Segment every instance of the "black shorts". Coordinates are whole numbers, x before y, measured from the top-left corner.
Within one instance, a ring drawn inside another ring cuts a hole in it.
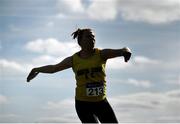
[[[112,108],[108,102],[106,98],[105,100],[98,102],[90,102],[80,101],[76,100],[75,103],[76,111],[82,123],[98,123],[98,119],[101,123],[118,123],[117,119]]]

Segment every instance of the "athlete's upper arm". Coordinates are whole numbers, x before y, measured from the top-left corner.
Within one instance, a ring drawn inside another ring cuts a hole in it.
[[[101,50],[101,57],[105,60],[116,57],[124,55],[123,54],[123,49],[105,49]]]
[[[55,72],[64,70],[65,69],[71,68],[72,66],[72,56],[71,56],[69,57],[68,57],[63,60],[59,63],[53,66],[55,66]]]

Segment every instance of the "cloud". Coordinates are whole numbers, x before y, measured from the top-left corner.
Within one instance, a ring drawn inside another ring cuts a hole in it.
[[[79,19],[80,18],[88,18],[94,20],[103,21],[114,20],[116,17],[117,13],[116,4],[116,0],[106,1],[98,0],[91,0],[87,2],[89,3],[88,4],[84,4],[88,1],[83,2],[82,0],[59,0],[58,3],[59,12],[58,17],[63,18],[67,17],[72,18],[72,17],[75,18]]]
[[[21,116],[16,114],[7,114],[4,113],[0,114],[0,123],[15,123],[19,122],[20,119],[21,121]]]
[[[65,107],[64,109],[71,110],[72,106],[74,106],[74,100],[72,99],[67,99],[60,101],[56,102],[48,101],[47,104],[43,109],[47,109],[52,110],[62,109],[62,106],[66,106]]]
[[[151,87],[152,83],[150,81],[146,80],[140,80],[132,79],[133,78],[129,79],[128,80],[126,83],[131,84],[135,86],[147,88]]]
[[[21,74],[30,72],[32,68],[41,66],[48,65],[56,64],[60,62],[65,58],[61,57],[58,57],[47,55],[42,55],[32,58],[32,60],[28,62],[19,62],[12,60],[4,59],[0,59],[0,66],[1,70],[0,75],[4,76],[21,75]]]
[[[107,79],[114,83],[119,84],[119,83],[122,84],[128,84],[132,86],[143,88],[151,88],[153,85],[153,83],[149,80],[136,79],[134,78],[123,79],[115,78],[117,79],[114,78],[110,78],[112,79]]]
[[[49,117],[49,116],[47,117],[43,117],[38,119],[36,122],[41,123],[80,123],[80,122],[76,116],[75,117],[76,114],[77,113],[73,114],[67,114],[64,116],[65,115],[61,115],[54,117]]]
[[[106,65],[108,69],[124,69],[131,66],[132,64],[130,62],[126,63],[124,62],[124,58],[123,57],[111,59],[108,60]]]
[[[180,90],[174,90],[167,92],[166,95],[171,98],[180,98]]]
[[[154,60],[144,56],[135,56],[134,58],[134,62],[137,64],[157,64],[160,62],[158,60]]]
[[[104,21],[113,20],[115,19],[117,15],[116,0],[107,1],[107,0],[104,1],[100,0],[96,1],[98,0],[91,0],[92,3],[89,6],[87,10],[87,15],[92,19],[100,21]]]
[[[33,52],[47,54],[59,56],[65,56],[70,55],[75,52],[79,49],[76,43],[74,42],[61,42],[53,38],[49,38],[47,39],[39,39],[32,41],[28,42],[25,46],[26,49]]]
[[[60,12],[60,13],[65,12],[70,13],[68,12],[79,13],[84,12],[84,7],[82,3],[82,0],[58,0],[58,8]]]
[[[7,97],[0,94],[0,105],[3,104],[7,103],[8,101]]]
[[[168,83],[166,84],[170,84],[173,85],[171,84],[175,85],[180,86],[180,74],[172,74],[170,75],[169,75],[165,77],[164,78],[164,82]]]
[[[149,122],[172,122],[170,123],[176,122],[180,122],[179,118],[180,112],[179,114],[180,105],[180,101],[179,90],[172,90],[174,91],[169,91],[165,93],[160,93],[144,92],[133,94],[117,96],[110,98],[109,100],[112,104],[119,120],[121,120],[121,122],[144,122],[142,123]]]
[[[119,0],[118,2],[120,15],[126,20],[136,21],[145,22],[153,24],[168,23],[166,22],[179,21],[180,19],[180,10],[179,12],[180,5],[180,1],[178,0],[158,0],[158,2],[155,0],[148,0],[150,1],[142,0]]]
[[[74,99],[63,99],[65,100],[57,101],[49,101],[41,108],[44,112],[49,113],[51,113],[51,116],[41,117],[37,120],[37,122],[56,123],[62,123],[66,122],[71,123],[80,122],[80,120],[79,120],[75,111],[75,106],[74,108],[75,104]]]
[[[24,72],[25,70],[25,68],[20,64],[14,61],[10,61],[5,59],[0,59],[0,67],[2,70],[2,72],[9,70],[15,70],[19,72]]]
[[[16,76],[22,76],[22,74],[23,74],[27,73],[26,74],[30,72],[32,68],[38,66],[38,64],[30,63],[16,62],[18,61],[4,59],[0,59],[0,67],[1,71],[0,72],[0,76],[4,77],[2,79],[6,78],[10,79],[10,77],[13,77],[13,80],[19,77]]]
[[[61,57],[57,57],[49,55],[42,55],[37,57],[36,57],[32,59],[32,64],[37,66],[44,65],[52,64],[56,64],[60,62],[65,58]]]
[[[130,59],[127,63],[125,62],[124,61],[124,57],[122,57],[110,59],[107,61],[107,68],[112,69],[126,69],[131,67],[136,68],[137,66],[141,66],[142,68],[146,67],[153,66],[161,64],[162,63],[158,60],[152,59],[148,57],[144,56],[134,56],[134,57]],[[147,65],[149,66],[146,66]]]
[[[84,5],[86,4],[83,4],[82,0],[78,0],[74,1],[70,0],[60,0],[59,2],[60,14],[67,13],[68,11],[68,15],[74,16],[75,13],[78,19],[79,18],[83,16],[84,16],[91,19],[99,21],[105,21],[114,20],[118,18],[119,17],[125,20],[133,21],[138,22],[143,22],[153,24],[158,24],[167,23],[180,20],[180,10],[179,12],[180,5],[180,1],[178,0],[159,0],[158,2],[155,0],[148,0],[150,1],[144,0],[110,0],[112,1],[104,0],[91,0],[89,1],[87,6]]]

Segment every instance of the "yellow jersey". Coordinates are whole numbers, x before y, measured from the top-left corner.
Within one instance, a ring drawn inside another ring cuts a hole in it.
[[[106,98],[106,83],[105,76],[106,78],[105,71],[106,60],[103,60],[100,55],[100,50],[96,48],[92,56],[91,56],[86,59],[84,59],[79,56],[79,52],[75,53],[73,56],[73,64],[72,68],[74,73],[75,73],[76,85],[76,94],[75,96],[76,100],[84,101],[95,102],[100,101]]]

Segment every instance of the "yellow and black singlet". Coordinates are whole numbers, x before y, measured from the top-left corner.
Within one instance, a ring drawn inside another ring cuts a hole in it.
[[[79,56],[79,52],[78,52],[73,55],[73,67],[72,67],[75,74],[76,82],[76,100],[94,102],[100,101],[106,98],[106,82],[105,77],[106,77],[105,73],[105,69],[106,61],[101,58],[100,54],[100,50],[96,48],[95,51],[92,56],[91,56],[86,59],[84,59]]]

